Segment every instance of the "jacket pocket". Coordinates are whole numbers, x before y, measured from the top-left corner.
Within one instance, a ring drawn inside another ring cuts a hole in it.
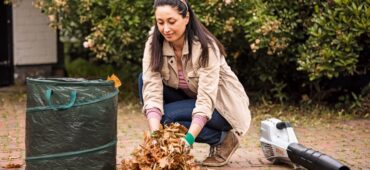
[[[161,72],[162,79],[166,81],[168,81],[170,76],[169,72]]]
[[[194,80],[199,80],[199,75],[194,71],[190,71],[190,73],[189,71],[187,75],[189,79]]]
[[[195,71],[191,71],[187,73],[188,81],[187,81],[189,88],[192,89],[192,88],[193,87],[193,90],[194,89],[197,90],[198,89],[199,77],[199,73],[198,75]],[[192,86],[191,88],[190,86]]]
[[[166,81],[168,81],[170,77],[170,72],[168,68],[169,67],[167,67],[164,65],[161,70],[160,72],[161,74],[162,79]]]

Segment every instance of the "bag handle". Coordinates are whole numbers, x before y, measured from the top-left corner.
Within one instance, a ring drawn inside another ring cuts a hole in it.
[[[53,90],[49,89],[47,91],[46,89],[45,95],[47,102],[49,106],[50,107],[54,110],[59,110],[68,109],[72,107],[75,103],[76,102],[77,94],[76,90],[72,90],[70,94],[70,98],[68,103],[64,105],[54,105],[51,100],[51,98],[53,94]]]

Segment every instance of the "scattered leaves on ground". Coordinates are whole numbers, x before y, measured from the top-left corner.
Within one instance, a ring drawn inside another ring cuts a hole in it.
[[[9,169],[14,168],[20,168],[23,166],[20,164],[16,164],[10,163],[4,166],[1,167],[4,168]]]
[[[177,123],[171,124],[151,134],[150,135],[147,131],[144,135],[144,142],[132,152],[132,159],[128,160],[122,160],[121,170],[175,170],[179,169],[188,170],[200,170],[199,166],[195,163],[193,155],[190,155],[184,145],[182,144],[180,139],[184,136],[187,131],[185,127]]]

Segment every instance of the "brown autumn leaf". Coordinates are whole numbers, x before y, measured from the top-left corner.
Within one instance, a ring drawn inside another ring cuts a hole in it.
[[[118,89],[122,84],[119,78],[114,74],[112,74],[112,75],[107,77],[108,82],[109,81],[113,81],[114,83],[115,88],[117,88]]]
[[[14,168],[20,168],[23,166],[20,164],[16,164],[10,163],[4,166],[1,167],[4,168],[9,169]]]
[[[151,136],[148,132],[144,133],[144,138],[143,143],[136,148],[131,154],[133,159],[127,160],[122,160],[121,170],[139,170],[143,169],[160,170],[173,170],[177,169],[190,170],[200,170],[199,166],[194,162],[194,157],[187,152],[185,147],[180,141],[187,131],[187,128],[177,123],[173,123],[155,132]]]

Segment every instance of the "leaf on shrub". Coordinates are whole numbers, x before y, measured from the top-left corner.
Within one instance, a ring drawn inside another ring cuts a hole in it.
[[[178,169],[191,170],[198,170],[200,169],[194,161],[194,157],[186,152],[185,146],[181,144],[180,140],[188,130],[185,127],[177,123],[174,124],[171,124],[162,129],[155,132],[151,135],[148,132],[144,133],[144,142],[131,153],[133,159],[127,160],[122,160],[121,170],[139,170],[144,169],[163,170],[174,170]]]

